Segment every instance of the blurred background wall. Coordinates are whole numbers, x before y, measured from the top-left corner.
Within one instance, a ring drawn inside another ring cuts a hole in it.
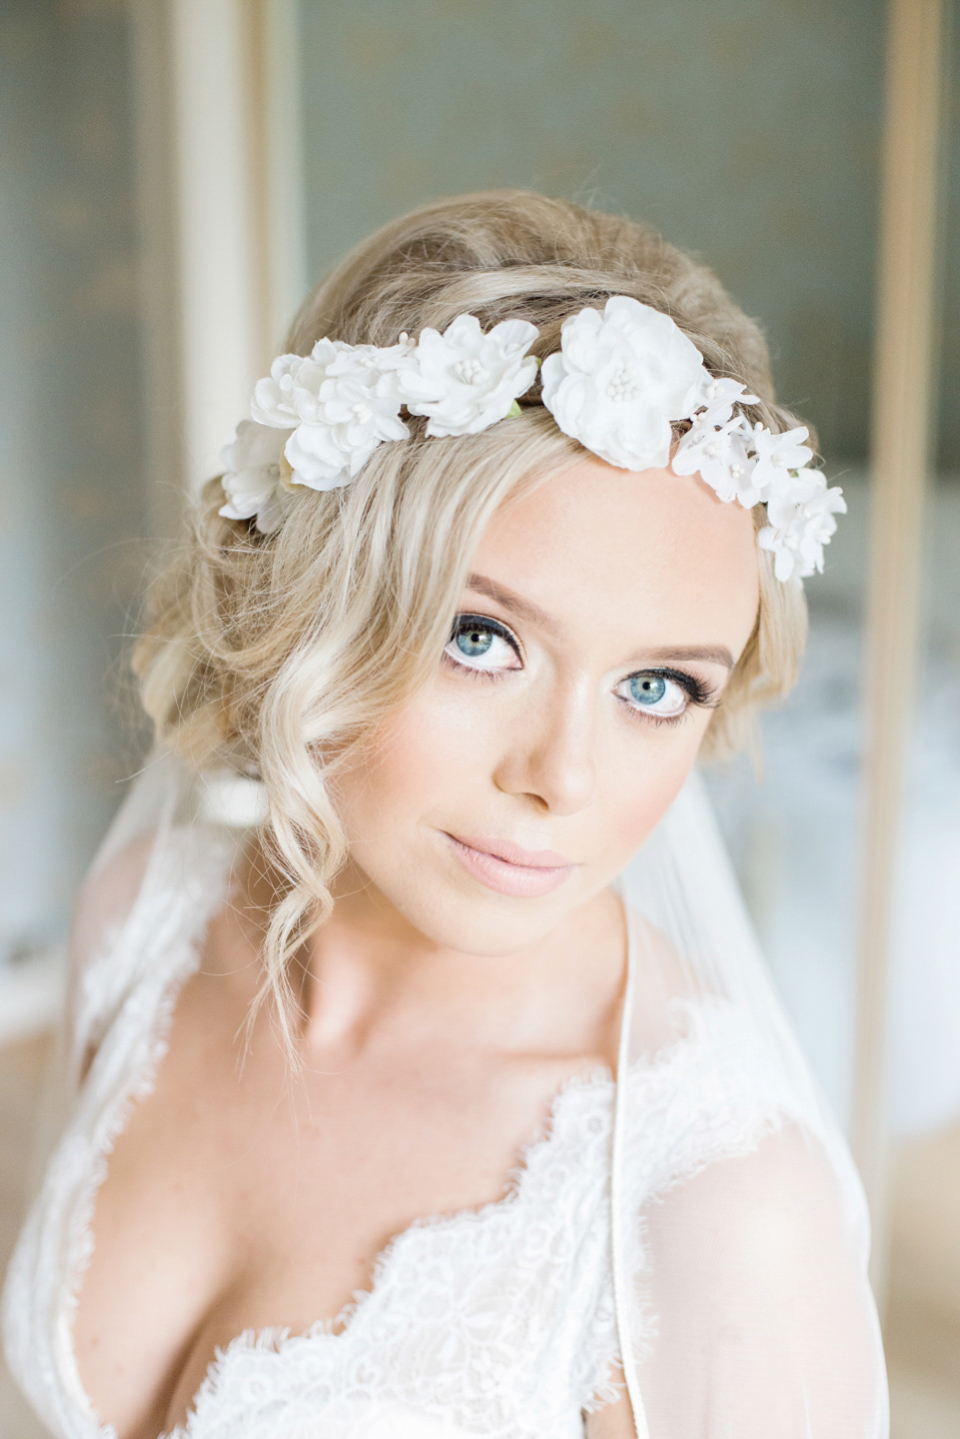
[[[815,419],[825,451],[835,458],[864,459],[867,441],[884,32],[876,0],[784,4],[781,0],[672,0],[672,4],[638,0],[488,0],[483,6],[452,0],[355,0],[348,6],[302,6],[304,134],[309,268],[318,273],[358,237],[427,197],[496,185],[529,186],[644,218],[679,245],[701,252],[751,315],[759,316],[772,341],[780,394]]]
[[[72,893],[120,793],[117,787],[131,760],[122,738],[118,660],[130,604],[139,587],[148,510],[142,454],[138,236],[128,14],[122,4],[59,4],[41,0],[4,0],[0,12],[0,606],[0,962],[52,944],[63,935]]]
[[[61,940],[72,893],[144,742],[124,700],[123,659],[150,553],[143,541],[172,533],[182,492],[208,474],[305,288],[370,229],[418,203],[454,191],[501,185],[529,186],[641,217],[706,259],[768,334],[779,395],[816,425],[829,471],[845,485],[852,510],[827,554],[827,574],[807,584],[813,625],[807,669],[792,703],[765,724],[762,784],[745,762],[714,773],[711,788],[780,990],[816,1070],[842,1116],[851,1108],[861,804],[863,603],[870,507],[869,444],[886,7],[873,0],[474,0],[4,0],[0,8],[0,604],[0,1038],[38,1028],[56,996],[56,963],[28,961]],[[960,1220],[960,909],[960,415],[960,145],[943,145],[935,462],[927,507],[922,658],[896,920],[890,1111],[900,1146],[889,1329],[897,1360],[894,1416],[899,1439],[960,1434]],[[22,1116],[30,1061],[18,1050],[9,1115]],[[0,1148],[0,1207],[10,1207],[20,1172]],[[956,134],[959,87],[952,69],[943,132]]]
[[[377,225],[430,197],[495,185],[530,186],[641,217],[708,260],[751,315],[759,316],[771,341],[779,392],[816,423],[824,452],[834,463],[863,462],[867,454],[874,302],[879,137],[883,101],[884,9],[876,0],[672,0],[602,0],[587,7],[574,0],[441,0],[355,0],[348,6],[304,2],[300,8],[307,251],[311,278]],[[950,173],[946,243],[938,436],[940,469],[960,467],[960,204],[960,146],[943,154]],[[953,87],[949,125],[956,131],[959,89]]]

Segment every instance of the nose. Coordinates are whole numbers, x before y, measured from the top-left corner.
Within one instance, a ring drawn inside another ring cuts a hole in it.
[[[578,813],[592,802],[596,789],[596,719],[595,698],[588,683],[570,686],[559,693],[555,690],[547,697],[531,694],[526,697],[527,713],[516,716],[507,745],[494,772],[494,781],[502,792],[531,798],[542,811],[557,815]]]

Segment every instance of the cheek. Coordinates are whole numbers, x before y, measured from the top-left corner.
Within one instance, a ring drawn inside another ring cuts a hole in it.
[[[370,820],[390,820],[389,830],[395,833],[415,824],[420,816],[429,814],[485,776],[491,725],[480,725],[477,705],[469,703],[469,697],[442,696],[432,685],[382,725],[363,757],[338,784],[339,810],[350,838],[359,838],[362,832],[370,833]]]
[[[616,863],[624,863],[642,845],[666,813],[682,787],[694,764],[701,740],[709,722],[709,714],[696,713],[674,732],[656,732],[645,747],[636,749],[626,764],[619,765],[608,781],[606,811],[610,841],[616,852]]]

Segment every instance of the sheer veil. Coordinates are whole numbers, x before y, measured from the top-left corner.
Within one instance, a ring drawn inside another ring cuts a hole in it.
[[[613,1246],[616,1300],[626,1382],[639,1438],[718,1436],[747,1439],[885,1435],[888,1427],[886,1386],[878,1322],[866,1275],[870,1227],[864,1197],[845,1139],[810,1072],[774,992],[701,778],[695,770],[661,824],[620,877],[632,929],[630,972],[621,1040],[613,1166]],[[644,1018],[652,1010],[670,1016],[673,1048],[657,1052]],[[656,1085],[657,1067],[679,1067],[675,1083]]]
[[[629,956],[611,1156],[611,1255],[625,1385],[638,1439],[879,1439],[887,1430],[886,1394],[878,1324],[866,1276],[868,1222],[862,1192],[842,1135],[808,1070],[772,989],[701,780],[696,772],[619,881],[628,914]],[[235,774],[196,780],[172,757],[155,754],[133,784],[96,859],[78,908],[72,943],[71,1051],[66,1088],[76,1087],[85,1054],[111,1020],[106,991],[121,1005],[127,986],[122,934],[135,908],[172,883],[209,906],[229,867],[230,854],[263,814],[260,785]],[[109,988],[88,978],[109,949],[113,968]]]

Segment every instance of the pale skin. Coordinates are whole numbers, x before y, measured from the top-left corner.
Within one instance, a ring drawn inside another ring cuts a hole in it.
[[[233,902],[214,918],[198,973],[183,986],[154,1092],[138,1103],[110,1159],[97,1197],[94,1256],[82,1285],[73,1333],[81,1382],[120,1439],[151,1439],[183,1420],[217,1348],[244,1330],[280,1325],[296,1332],[338,1315],[356,1290],[368,1288],[376,1253],[415,1218],[470,1208],[501,1197],[519,1152],[540,1126],[565,1078],[615,1061],[624,976],[624,916],[610,883],[671,804],[695,757],[732,666],[751,635],[759,601],[753,517],[736,504],[722,504],[697,477],[621,472],[591,457],[499,512],[481,540],[459,608],[465,617],[431,680],[383,727],[339,786],[337,800],[351,850],[337,883],[333,919],[312,938],[303,960],[300,1079],[291,1080],[283,1052],[264,1013],[243,1065],[240,1033],[259,980],[268,881],[255,854],[241,871]],[[542,857],[519,874],[484,864],[482,844],[465,854],[456,839],[512,844]],[[589,1417],[589,1436],[633,1434],[625,1402]],[[559,878],[549,894],[502,892],[536,870],[548,850]],[[653,1044],[659,1020],[651,999],[649,1024]]]

